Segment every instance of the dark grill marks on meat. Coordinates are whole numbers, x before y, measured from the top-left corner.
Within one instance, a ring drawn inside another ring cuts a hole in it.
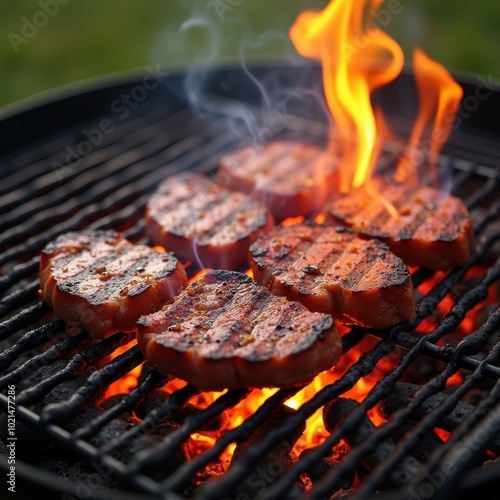
[[[162,254],[144,245],[134,245],[113,230],[86,231],[63,234],[45,247],[41,254],[40,269],[41,294],[62,320],[87,330],[97,339],[118,331],[133,331],[139,316],[156,310],[187,286],[187,277],[184,269],[172,254]]]
[[[256,227],[267,227],[270,214],[259,205],[255,203],[251,198],[235,196],[232,192],[227,198],[227,206],[222,218],[216,221],[216,226],[205,232],[198,242],[198,246],[205,246],[210,245],[213,240],[216,240],[224,234],[233,231],[236,226],[240,226],[239,228],[240,234],[234,235],[241,238],[249,238]],[[241,199],[241,203],[234,212],[234,203],[235,199]],[[245,217],[252,221],[250,225],[244,225]]]
[[[289,154],[291,143],[280,141],[275,141],[265,145],[266,154],[258,154],[261,152],[257,149],[248,147],[235,151],[224,157],[223,163],[228,167],[232,169],[238,168],[243,163],[247,163],[247,169],[241,172],[248,175],[239,177],[248,181],[248,186],[252,187],[255,175],[269,167],[270,161],[273,165]]]
[[[146,211],[147,230],[151,241],[155,244],[164,246],[167,250],[172,251],[183,261],[196,262],[204,267],[235,269],[247,261],[246,257],[249,246],[261,232],[268,230],[274,225],[274,219],[265,206],[242,193],[230,191],[216,184],[205,175],[192,172],[186,172],[167,178],[149,200]]]
[[[326,220],[352,228],[360,236],[366,238],[377,238],[387,243],[391,250],[405,261],[407,265],[424,267],[434,270],[444,270],[464,264],[468,260],[474,239],[472,221],[465,205],[460,199],[431,187],[421,186],[415,189],[407,185],[395,183],[386,185],[379,178],[375,182],[377,189],[398,212],[398,219],[391,215],[378,199],[371,198],[363,189],[353,190],[349,192],[332,196],[326,206]]]
[[[204,390],[221,390],[225,388],[260,387],[271,386],[286,387],[308,382],[316,375],[334,365],[341,353],[340,339],[330,315],[309,312],[302,304],[273,296],[266,288],[259,285],[246,275],[238,272],[217,270],[206,273],[193,283],[161,311],[139,318],[137,334],[138,343],[148,362],[160,372],[177,376]]]
[[[272,293],[302,302],[311,310],[331,314],[341,323],[376,328],[387,328],[401,322],[411,320],[415,312],[415,305],[409,272],[403,261],[391,253],[386,245],[376,240],[364,240],[355,236],[354,232],[346,228],[306,222],[298,225],[284,227],[278,226],[268,233],[260,236],[250,248],[250,260],[255,280],[270,289]]]
[[[325,152],[319,148],[310,144],[302,144],[280,141],[267,143],[261,150],[250,147],[230,153],[222,157],[216,178],[220,184],[226,187],[248,193],[265,204],[271,211],[278,221],[289,217],[313,215],[322,209],[327,198],[335,189],[338,183],[337,163]]]

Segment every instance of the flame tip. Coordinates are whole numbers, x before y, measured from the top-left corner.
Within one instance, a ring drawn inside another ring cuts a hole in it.
[[[371,97],[374,90],[393,81],[400,73],[404,65],[404,54],[399,44],[381,29],[377,21],[382,0],[331,0],[322,11],[306,10],[299,15],[290,29],[290,37],[300,55],[321,60],[323,84],[326,100],[333,119],[334,126],[338,128],[340,138],[343,158],[340,169],[340,192],[347,192],[351,189],[361,187],[368,182],[374,174],[384,141],[394,138],[384,121],[382,112],[373,109]],[[429,58],[419,46],[413,48],[415,76],[421,104],[407,148],[409,158],[413,152],[423,153],[431,165],[435,163],[439,152],[451,133],[451,128],[463,91],[443,66]],[[408,181],[419,179],[416,170],[422,168],[424,161],[397,165],[395,178]],[[379,192],[378,197],[393,216],[398,217],[397,212]],[[432,127],[430,146],[427,146],[427,130]]]

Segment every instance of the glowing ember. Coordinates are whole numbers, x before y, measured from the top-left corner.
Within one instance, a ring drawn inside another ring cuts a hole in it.
[[[280,224],[281,225],[285,227],[287,227],[299,224],[303,222],[304,221],[304,217],[300,216],[298,217],[290,217],[282,221]]]
[[[155,250],[160,253],[166,253],[166,251],[164,247],[160,245],[154,245],[156,246],[151,247]]]
[[[142,364],[140,364],[124,376],[110,385],[102,399],[104,401],[110,397],[119,394],[126,394],[136,387],[138,382],[138,378],[142,369]],[[137,345],[137,341],[135,339],[117,349],[108,357],[101,362],[104,365],[110,362],[118,356],[124,353],[136,345]]]
[[[189,284],[190,284],[196,281],[203,275],[211,269],[206,268],[202,268],[202,269],[195,273],[189,280]]]

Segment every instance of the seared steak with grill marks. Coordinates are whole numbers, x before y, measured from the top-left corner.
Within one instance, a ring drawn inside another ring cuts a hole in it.
[[[313,145],[281,141],[275,141],[264,145],[262,149],[248,147],[228,154],[222,157],[216,178],[220,184],[229,188],[252,194],[254,198],[264,203],[271,211],[276,220],[282,220],[288,217],[309,216],[321,211],[329,195],[334,192],[338,184],[337,164],[326,152]]]
[[[390,252],[386,245],[376,240],[363,240],[355,236],[354,232],[346,228],[305,222],[305,223],[287,227],[277,227],[259,238],[250,248],[250,260],[255,280],[270,289],[272,293],[302,302],[309,310],[332,314],[339,322],[350,325],[359,325],[372,328],[387,328],[413,318],[415,311],[413,288],[408,270],[403,261]]]
[[[352,190],[348,193],[334,195],[326,205],[326,219],[335,223],[350,227],[362,238],[376,238],[386,242],[393,252],[400,257],[410,266],[419,266],[433,270],[445,270],[467,263],[474,240],[473,225],[466,206],[460,199],[436,189],[424,186],[414,189],[409,185],[393,183],[379,189],[387,201],[392,204],[399,214],[397,218],[390,214],[380,201],[369,196],[364,189]]]
[[[62,320],[86,330],[94,337],[98,339],[119,331],[134,331],[136,321],[140,316],[160,309],[165,302],[173,297],[188,285],[186,272],[178,260],[171,253],[162,254],[144,245],[134,245],[113,230],[71,232],[60,236],[46,246],[41,253],[40,268],[41,295]]]
[[[184,262],[196,262],[202,266],[218,269],[236,269],[243,264],[247,264],[248,248],[260,233],[273,227],[274,219],[265,206],[242,193],[233,192],[218,185],[207,176],[193,172],[185,172],[170,177],[161,184],[148,202],[146,210],[146,220],[149,237],[153,243],[173,252]]]
[[[208,272],[191,284],[161,311],[141,317],[138,322],[137,338],[140,348],[148,362],[161,373],[175,375],[203,390],[218,390],[251,387],[288,387],[309,382],[319,373],[332,367],[341,355],[341,342],[331,315],[310,312],[300,303],[277,297],[243,273],[232,271],[217,270]]]

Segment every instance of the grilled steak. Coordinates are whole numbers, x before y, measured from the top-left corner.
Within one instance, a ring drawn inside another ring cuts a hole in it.
[[[233,192],[216,184],[207,176],[192,172],[185,172],[169,177],[160,185],[147,204],[146,212],[147,230],[152,242],[174,252],[183,262],[196,262],[203,267],[226,269],[236,269],[243,264],[247,264],[248,248],[261,232],[268,230],[274,225],[274,219],[264,205],[239,192]]]
[[[446,270],[463,264],[468,260],[473,243],[473,225],[465,205],[460,199],[433,188],[424,186],[414,189],[401,183],[391,183],[380,191],[399,213],[398,219],[392,216],[379,200],[371,198],[362,188],[345,194],[334,195],[326,205],[326,219],[335,223],[350,227],[360,236],[366,238],[377,238],[385,242],[395,254],[402,258],[408,266],[419,266],[433,270]]]
[[[134,331],[136,321],[141,315],[150,313],[161,308],[163,304],[187,286],[187,277],[184,269],[172,254],[162,254],[144,245],[134,245],[113,230],[105,230],[74,232],[61,235],[43,249],[40,262],[40,283],[42,296],[62,320],[86,330],[95,338],[101,338],[118,331]]]
[[[302,304],[273,296],[266,288],[259,285],[246,275],[235,271],[217,270],[206,272],[160,311],[140,318],[138,322],[137,338],[140,348],[148,362],[158,371],[165,374],[173,374],[203,390],[217,390],[250,387],[287,387],[309,382],[317,374],[332,367],[337,361],[341,353],[341,343],[331,315],[310,312]]]
[[[276,220],[280,221],[288,217],[309,216],[321,211],[329,195],[335,191],[338,183],[337,165],[325,152],[313,145],[278,141],[268,143],[260,150],[250,147],[224,155],[220,162],[217,179],[220,184],[229,188],[252,194],[257,199],[264,203],[271,211]]]
[[[364,240],[355,236],[354,232],[345,228],[306,222],[301,224],[285,227],[278,226],[258,239],[250,248],[250,260],[255,280],[270,289],[272,293],[302,302],[309,310],[332,314],[341,323],[382,329],[412,319],[415,313],[413,289],[408,269],[401,259],[392,254],[386,245],[376,240]]]

